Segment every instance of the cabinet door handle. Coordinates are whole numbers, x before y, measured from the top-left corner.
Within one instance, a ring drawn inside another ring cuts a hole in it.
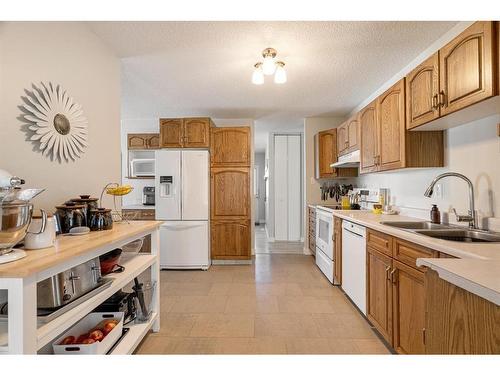
[[[434,110],[439,108],[438,101],[438,94],[435,94],[432,98],[432,109],[434,109]]]
[[[422,338],[424,346],[426,345],[426,329],[424,328],[422,328]]]
[[[393,269],[391,273],[390,274],[390,279],[393,284],[397,284],[396,283],[394,275],[397,270],[398,269]]]
[[[391,268],[391,266],[387,266],[385,270],[386,272],[386,279],[388,280],[390,279],[389,272]]]
[[[439,105],[440,107],[444,107],[446,106],[446,102],[445,100],[446,96],[444,90],[441,90],[439,94]]]

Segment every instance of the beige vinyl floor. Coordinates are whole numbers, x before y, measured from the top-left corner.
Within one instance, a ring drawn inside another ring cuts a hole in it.
[[[137,354],[385,354],[389,352],[370,326],[340,290],[329,283],[316,266],[313,256],[281,254],[257,254],[253,265],[212,266],[208,271],[161,271],[161,329],[159,333],[149,333],[137,350]]]

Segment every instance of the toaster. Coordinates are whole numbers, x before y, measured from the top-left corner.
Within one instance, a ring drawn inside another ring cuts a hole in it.
[[[86,262],[41,281],[37,285],[37,309],[54,309],[63,306],[96,288],[101,284],[102,279],[101,274],[99,256]]]

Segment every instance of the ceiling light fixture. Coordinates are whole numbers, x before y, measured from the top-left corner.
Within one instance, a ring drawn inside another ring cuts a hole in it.
[[[274,82],[278,84],[282,84],[286,82],[287,78],[286,73],[284,69],[285,63],[282,61],[276,61],[277,51],[273,48],[267,48],[262,51],[263,62],[259,62],[254,65],[254,71],[252,75],[252,83],[258,85],[262,85],[264,82],[265,75],[274,75]]]
[[[281,61],[277,61],[279,62],[276,62],[276,69],[274,77],[274,82],[277,84],[281,84],[286,83],[287,79],[286,73],[284,69],[285,63]]]
[[[252,75],[252,83],[258,85],[262,85],[264,82],[264,75],[262,65],[264,64],[260,62],[254,65],[254,71]]]

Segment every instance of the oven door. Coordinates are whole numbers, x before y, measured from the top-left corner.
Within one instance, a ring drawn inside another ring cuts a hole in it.
[[[316,247],[320,249],[329,259],[334,260],[333,241],[333,216],[331,213],[323,211],[317,208],[316,223]]]

